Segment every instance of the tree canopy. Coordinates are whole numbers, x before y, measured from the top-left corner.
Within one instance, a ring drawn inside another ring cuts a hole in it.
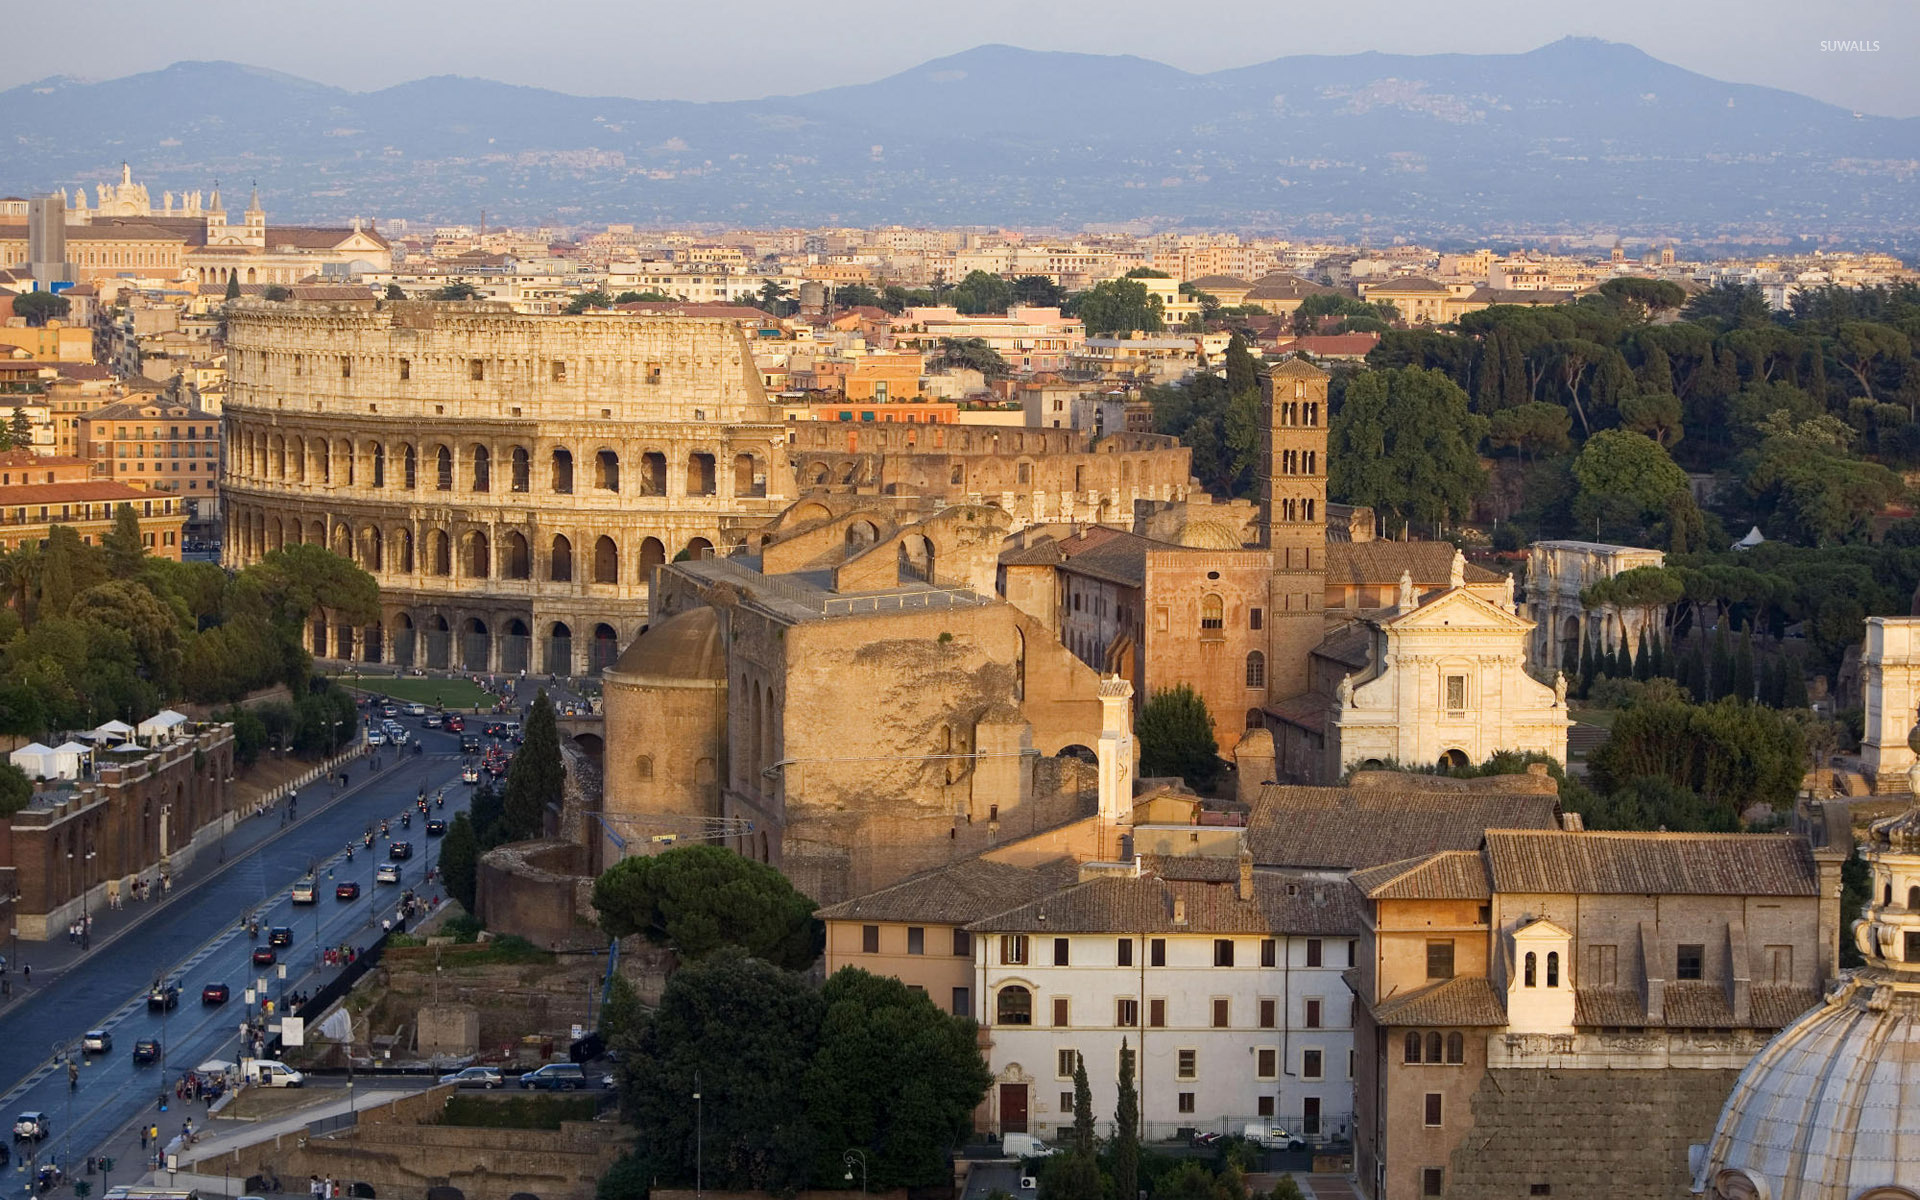
[[[1369,505],[1387,519],[1391,533],[1414,521],[1435,530],[1464,517],[1487,480],[1474,449],[1487,431],[1487,420],[1470,412],[1467,395],[1442,372],[1410,366],[1362,373],[1349,383],[1329,433],[1329,495],[1347,503]]]
[[[1140,747],[1140,772],[1147,777],[1178,776],[1202,793],[1217,780],[1223,768],[1213,730],[1213,723],[1204,700],[1187,684],[1156,691],[1143,707],[1135,734]]]
[[[731,946],[790,969],[802,969],[817,958],[823,945],[823,930],[812,914],[816,906],[775,869],[721,847],[698,845],[672,848],[660,854],[630,857],[612,866],[595,881],[592,899],[603,929],[613,938],[641,934],[652,942],[672,947],[683,961],[698,960]]]
[[[1145,285],[1132,277],[1101,282],[1074,297],[1072,303],[1075,314],[1080,317],[1089,335],[1103,335],[1133,331],[1158,332],[1164,329],[1163,307],[1159,297],[1149,292]]]
[[[50,319],[65,319],[70,312],[71,302],[66,296],[36,291],[12,295],[11,300],[12,311],[15,316],[23,318],[29,327],[42,327]]]

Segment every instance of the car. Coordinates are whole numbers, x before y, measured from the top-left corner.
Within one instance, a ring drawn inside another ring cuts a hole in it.
[[[147,995],[147,1005],[149,1009],[169,1010],[175,1008],[179,1002],[180,988],[177,983],[167,982],[155,983]]]
[[[389,732],[389,740],[396,745],[407,745],[411,740],[411,736],[405,729],[397,729]]]
[[[297,905],[312,904],[316,902],[316,881],[310,876],[299,879],[292,887],[290,899],[291,903]]]
[[[504,1073],[500,1068],[488,1066],[472,1066],[459,1071],[441,1075],[438,1082],[444,1085],[449,1084],[464,1088],[474,1088],[495,1089],[504,1086]]]
[[[398,715],[398,709],[393,703],[384,703],[380,709],[382,716],[390,720],[394,718]]]
[[[438,713],[427,713],[424,724],[428,728],[442,728],[444,724],[444,717]]]
[[[370,729],[366,736],[366,744],[370,746],[383,746],[387,744],[387,736],[383,731]]]
[[[464,784],[473,785],[479,783],[480,773],[479,768],[470,765],[462,768],[461,779]]]
[[[457,713],[446,715],[445,722],[445,727],[448,731],[458,733],[463,731],[465,726],[464,717]]]
[[[436,837],[444,835],[447,829],[447,824],[443,819],[433,818],[427,821],[425,831],[428,837]]]
[[[14,1141],[24,1140],[38,1142],[48,1137],[50,1133],[50,1124],[45,1112],[31,1110],[20,1113],[13,1126],[12,1133]]]
[[[269,946],[277,948],[291,946],[293,942],[293,930],[287,926],[274,926],[269,930],[268,941]]]
[[[475,754],[480,751],[481,743],[480,738],[476,735],[463,733],[460,740],[460,749],[463,754]]]
[[[202,988],[202,1004],[208,1006],[226,1004],[230,998],[230,987],[225,983],[209,983]]]
[[[413,856],[413,847],[409,841],[392,841],[389,847],[389,858],[398,862],[409,859]]]
[[[409,716],[423,716],[427,714],[427,707],[422,703],[416,702],[408,705],[406,711]]]
[[[81,1047],[83,1054],[105,1053],[111,1051],[113,1044],[112,1037],[107,1031],[96,1029],[90,1030],[83,1034]]]
[[[341,902],[357,900],[361,893],[360,885],[355,881],[347,881],[338,884],[336,888],[336,898]]]
[[[483,735],[492,738],[502,738],[506,736],[508,727],[506,722],[495,721],[486,723],[483,729]]]
[[[518,1080],[520,1088],[531,1090],[575,1090],[584,1088],[587,1084],[587,1077],[581,1065],[574,1063],[554,1063],[519,1076]]]
[[[399,868],[397,864],[391,863],[384,863],[377,868],[375,876],[376,882],[384,884],[397,884],[399,880]]]
[[[277,954],[274,948],[270,946],[259,946],[252,951],[251,961],[254,966],[274,966],[277,961]]]
[[[132,1059],[135,1065],[149,1065],[160,1061],[162,1057],[162,1047],[158,1039],[138,1039],[133,1047]]]

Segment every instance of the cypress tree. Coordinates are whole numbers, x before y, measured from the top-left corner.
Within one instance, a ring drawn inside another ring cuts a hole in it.
[[[1563,672],[1570,680],[1577,679],[1580,673],[1580,660],[1578,647],[1574,641],[1570,640],[1564,646],[1561,667]]]
[[[1580,652],[1579,677],[1579,696],[1584,699],[1587,694],[1595,675],[1595,659],[1591,642],[1583,639]]]
[[[1691,666],[1689,670],[1692,695],[1696,702],[1705,703],[1711,700],[1713,693],[1713,681],[1711,673],[1706,639],[1704,635],[1696,634]]]
[[[1120,1053],[1112,1174],[1115,1200],[1136,1200],[1138,1190],[1139,1118],[1137,1096],[1134,1081],[1135,1055],[1124,1037]]]
[[[224,299],[230,301],[240,298],[241,292],[237,276],[229,276],[224,295]]]
[[[1671,665],[1667,660],[1662,640],[1657,633],[1649,641],[1649,678],[1664,677],[1670,673]]]
[[[558,807],[563,797],[565,770],[561,759],[554,710],[545,690],[541,689],[527,717],[524,742],[508,770],[504,798],[504,821],[508,842],[540,836],[549,804]]]
[[[1786,709],[1805,709],[1808,705],[1808,699],[1805,676],[1801,665],[1795,660],[1783,656],[1783,679],[1781,708]]]
[[[1786,673],[1782,656],[1774,655],[1767,660],[1762,691],[1765,703],[1770,707],[1779,708],[1784,707],[1785,677]]]
[[[1723,620],[1715,632],[1711,658],[1710,699],[1717,699],[1733,694],[1735,671],[1727,621]]]
[[[1076,1054],[1076,1063],[1073,1077],[1074,1091],[1074,1152],[1091,1158],[1094,1153],[1094,1121],[1092,1113],[1090,1086],[1086,1072],[1084,1055]]]
[[[1633,674],[1633,662],[1626,642],[1623,637],[1616,645],[1613,652],[1613,676],[1617,678],[1631,678]]]
[[[1652,676],[1652,667],[1650,643],[1647,631],[1643,626],[1640,632],[1632,668],[1633,679],[1645,682]]]
[[[1750,624],[1743,628],[1735,656],[1732,694],[1749,703],[1755,699],[1756,671],[1751,628]]]

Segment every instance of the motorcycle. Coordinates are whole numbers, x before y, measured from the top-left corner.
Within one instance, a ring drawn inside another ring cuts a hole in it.
[[[410,828],[412,814],[410,812],[402,814],[401,822],[403,829]]]
[[[345,860],[350,863],[353,861],[354,853],[352,844],[348,843],[345,848]]]

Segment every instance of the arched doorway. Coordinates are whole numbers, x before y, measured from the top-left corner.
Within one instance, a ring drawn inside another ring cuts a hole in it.
[[[1451,748],[1440,755],[1438,762],[1439,767],[1448,771],[1465,768],[1471,764],[1466,753],[1461,748]]]
[[[462,647],[461,660],[463,669],[474,671],[491,671],[491,636],[487,625],[478,618],[469,618],[462,624]]]
[[[597,674],[614,663],[618,655],[618,639],[616,631],[609,624],[601,623],[595,626],[592,637],[589,667],[590,673]]]
[[[362,641],[361,656],[363,661],[370,663],[381,663],[383,659],[383,628],[377,623],[366,626],[362,633]]]
[[[393,620],[393,660],[396,665],[407,667],[414,666],[416,659],[416,631],[411,617],[405,613],[398,613]]]
[[[429,668],[446,669],[450,663],[452,638],[450,625],[444,616],[436,614],[426,620],[426,664]]]
[[[915,579],[930,583],[934,580],[935,555],[932,543],[921,534],[909,534],[901,539],[898,551],[899,576],[904,579]]]
[[[518,618],[509,619],[501,638],[500,653],[500,670],[513,675],[523,673],[528,669],[531,658],[531,641],[529,628],[525,622]]]
[[[550,628],[545,649],[544,670],[551,675],[571,675],[573,671],[572,648],[571,644],[572,638],[570,627],[560,622],[555,622]]]

